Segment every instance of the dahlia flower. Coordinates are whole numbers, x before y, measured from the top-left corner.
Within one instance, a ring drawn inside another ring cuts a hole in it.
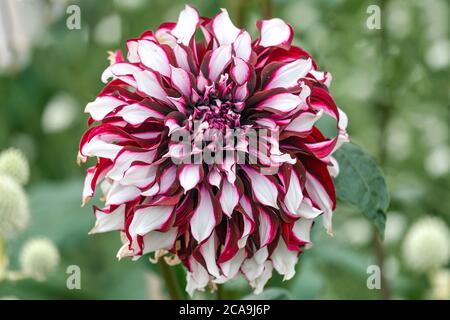
[[[224,8],[212,19],[200,16],[194,8],[186,6],[176,22],[163,23],[156,31],[146,31],[140,37],[126,41],[127,55],[118,50],[110,55],[111,64],[104,72],[101,79],[107,84],[95,100],[86,106],[90,128],[81,139],[78,159],[82,162],[96,156],[97,164],[87,169],[82,202],[88,201],[99,186],[105,202],[104,208],[94,207],[96,222],[92,233],[120,230],[126,235],[126,243],[118,250],[117,258],[130,257],[135,259],[154,251],[156,258],[166,254],[171,262],[180,261],[187,269],[187,290],[190,294],[207,286],[226,282],[242,274],[258,294],[276,269],[287,280],[294,276],[299,254],[311,243],[310,230],[319,214],[327,231],[331,233],[331,221],[336,199],[332,176],[338,174],[338,166],[332,154],[347,139],[347,118],[334,102],[328,90],[331,80],[330,73],[318,71],[314,60],[305,50],[291,44],[294,35],[292,26],[277,18],[258,22],[259,36],[253,40],[248,32],[235,26]],[[333,137],[325,137],[315,124],[324,114],[336,120],[337,134]]]

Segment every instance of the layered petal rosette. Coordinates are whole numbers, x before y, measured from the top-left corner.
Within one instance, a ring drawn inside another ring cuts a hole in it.
[[[147,31],[137,38],[128,40],[126,58],[119,50],[111,55],[111,64],[104,72],[102,78],[106,85],[95,100],[86,106],[90,127],[80,141],[79,160],[84,162],[91,157],[97,158],[96,164],[87,169],[82,202],[88,201],[99,187],[106,205],[102,208],[94,207],[96,223],[92,233],[118,230],[125,235],[125,243],[118,253],[118,258],[129,257],[136,259],[153,251],[157,257],[167,254],[171,261],[180,261],[187,269],[187,291],[192,294],[196,290],[217,283],[223,283],[242,274],[256,291],[260,292],[275,270],[289,280],[294,276],[299,254],[311,244],[310,230],[319,214],[327,231],[331,234],[331,221],[336,199],[332,177],[338,173],[338,166],[332,154],[347,139],[347,118],[334,102],[328,90],[331,79],[330,73],[318,71],[314,59],[304,50],[291,44],[293,37],[293,27],[279,19],[258,21],[259,36],[253,40],[248,32],[233,25],[227,12],[223,10],[212,19],[201,17],[194,8],[186,6],[176,23],[164,23],[155,32]],[[323,116],[332,117],[336,123],[336,137],[325,137],[315,124]]]

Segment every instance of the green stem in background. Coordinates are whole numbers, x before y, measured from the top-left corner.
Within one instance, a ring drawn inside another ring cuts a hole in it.
[[[170,266],[162,259],[159,263],[160,264],[161,272],[162,276],[165,281],[166,287],[170,297],[173,300],[183,300],[184,298],[183,292],[180,286],[175,273],[174,268]]]
[[[379,90],[385,93],[386,100],[377,102],[375,108],[379,113],[379,121],[378,125],[379,131],[379,139],[378,144],[379,148],[378,153],[378,160],[381,168],[385,169],[388,149],[387,148],[388,127],[392,114],[392,93],[389,86],[389,77],[386,73],[388,69],[386,66],[388,53],[388,37],[384,21],[386,21],[386,14],[387,0],[382,0],[380,3],[382,22],[383,22],[380,32],[380,42],[381,70],[384,70],[383,78],[380,82],[383,87]],[[391,290],[390,285],[387,280],[384,273],[385,255],[383,244],[375,227],[373,230],[373,238],[374,248],[378,266],[380,267],[381,273],[381,294],[383,299],[387,300],[391,299]]]
[[[273,10],[272,1],[270,0],[261,0],[262,2],[262,15],[264,19],[271,19],[273,15]]]
[[[217,284],[216,299],[219,300],[225,300],[226,297],[225,296],[226,294],[224,289],[225,289],[223,284]]]
[[[239,0],[231,0],[230,3],[230,7],[232,10],[233,14],[235,18],[233,19],[237,27],[242,28],[246,27],[245,26],[246,14],[246,5],[249,4],[245,1]]]

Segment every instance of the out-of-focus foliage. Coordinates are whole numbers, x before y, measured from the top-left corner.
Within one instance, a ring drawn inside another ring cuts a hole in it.
[[[444,0],[272,0],[272,14],[290,22],[296,31],[295,41],[315,57],[320,68],[331,72],[334,80],[331,89],[337,103],[348,115],[351,140],[382,160],[391,200],[386,226],[384,274],[391,288],[391,297],[413,299],[445,296],[445,270],[450,268],[448,264],[441,270],[430,270],[422,273],[409,269],[401,255],[406,230],[422,216],[437,216],[450,225],[450,202],[447,197],[450,186],[450,95],[449,86],[450,44],[449,29],[450,4]],[[28,280],[0,283],[0,296],[15,296],[19,298],[167,298],[159,273],[159,268],[150,264],[145,257],[138,262],[125,261],[117,262],[114,254],[121,242],[114,234],[86,236],[94,220],[90,208],[79,208],[83,171],[75,165],[79,137],[86,128],[85,104],[93,99],[102,87],[100,76],[107,64],[107,50],[125,49],[124,41],[158,25],[164,21],[174,21],[186,1],[144,0],[79,1],[35,0],[40,4],[19,23],[33,25],[32,44],[18,49],[27,51],[20,67],[14,66],[0,74],[0,149],[15,147],[21,149],[31,162],[30,203],[32,215],[30,228],[8,246],[12,265],[18,265],[18,251],[28,237],[45,235],[54,241],[60,251],[61,261],[59,269],[44,283]],[[368,266],[377,263],[372,237],[372,228],[356,208],[340,203],[334,215],[334,237],[327,236],[319,227],[315,229],[313,250],[305,252],[300,258],[295,278],[287,283],[277,276],[272,279],[268,286],[288,291],[292,299],[347,298],[381,298],[380,290],[367,289]],[[262,16],[262,1],[254,0],[245,1],[235,0],[209,1],[188,1],[206,16],[213,16],[222,7],[227,7],[233,20],[256,34],[255,21]],[[81,7],[81,30],[67,30],[65,9],[69,3]],[[250,293],[244,281],[237,280],[224,286],[224,297],[241,298]],[[66,269],[70,264],[81,267],[81,290],[68,290]],[[369,4],[384,8],[381,18],[381,29],[369,29],[366,24]],[[10,36],[25,32],[21,29],[8,30]],[[184,281],[183,271],[178,267],[177,272],[180,282]],[[287,291],[270,291],[281,294]]]

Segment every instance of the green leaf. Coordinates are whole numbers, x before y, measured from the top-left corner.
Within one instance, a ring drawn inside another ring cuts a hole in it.
[[[379,232],[382,238],[384,233],[386,218],[386,211],[389,205],[389,195],[383,173],[371,156],[366,153],[358,146],[354,144],[349,143],[343,145],[334,155],[338,162],[340,169],[340,173],[335,180],[336,192],[339,199],[349,202],[358,207],[367,218],[375,225]]]
[[[271,288],[264,290],[261,294],[255,295],[257,294],[253,294],[245,296],[242,300],[292,300],[292,297],[289,291],[279,288]]]

